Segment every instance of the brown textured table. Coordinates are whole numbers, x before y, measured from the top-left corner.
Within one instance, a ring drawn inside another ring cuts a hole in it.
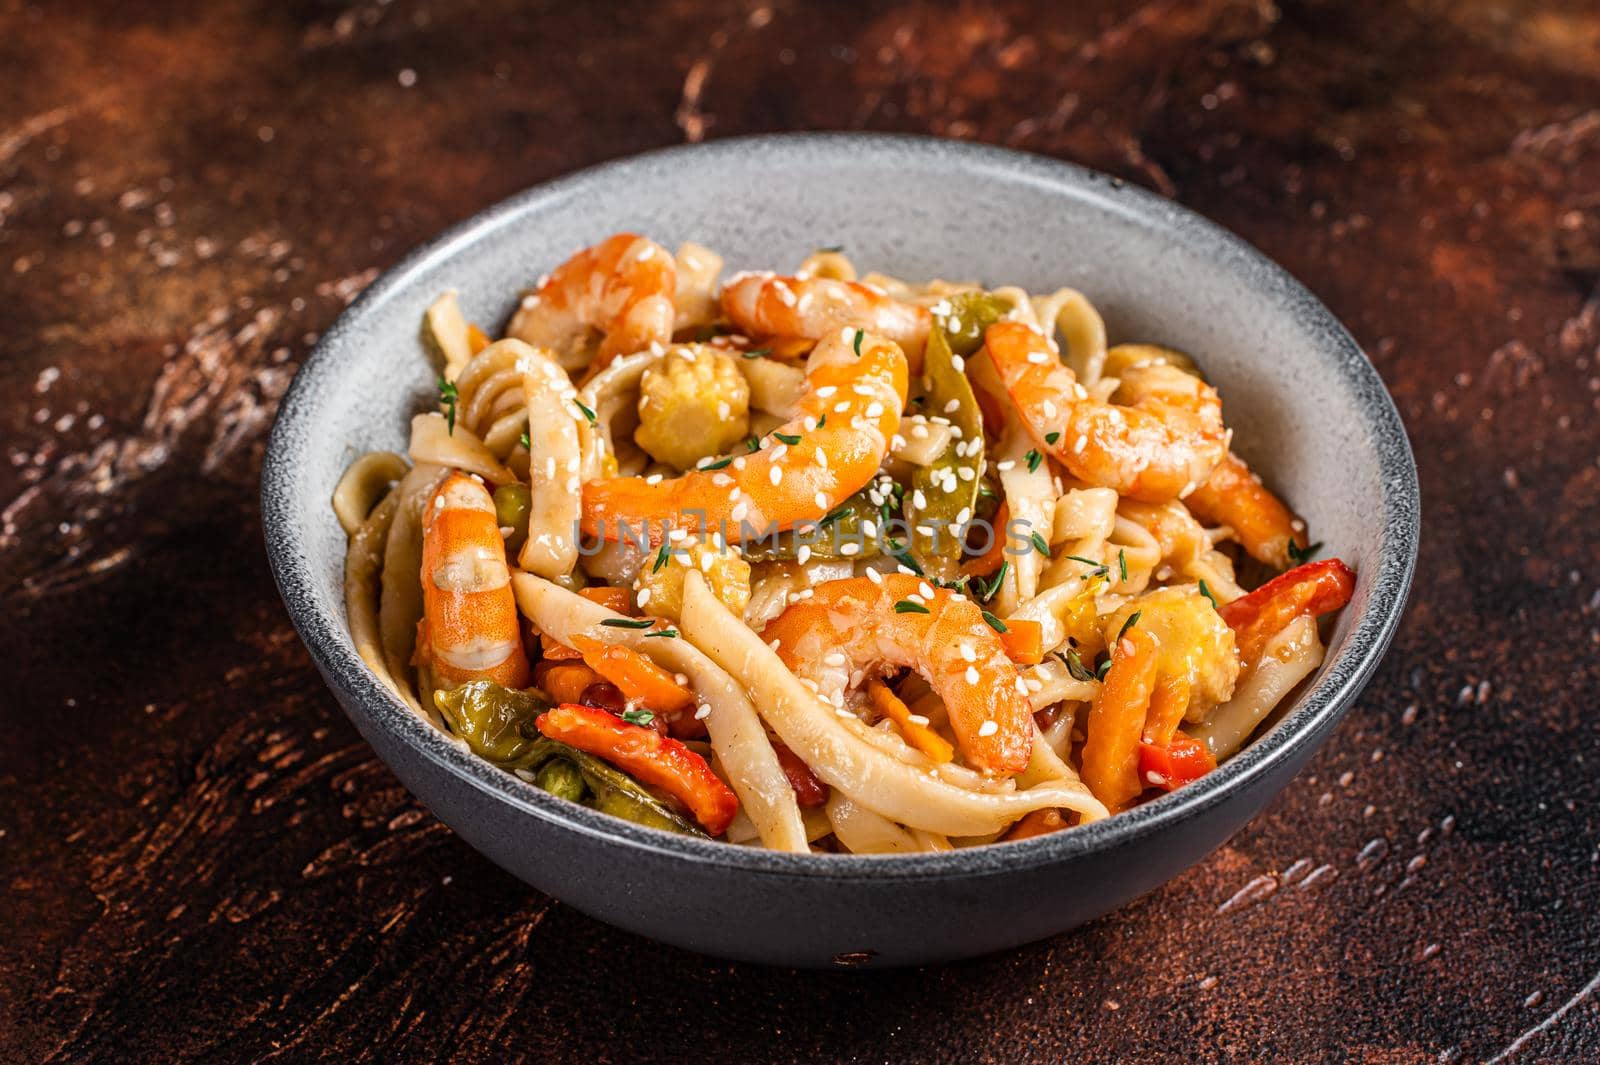
[[[1600,12],[1591,1],[1462,0],[941,5],[662,0],[619,6],[483,1],[30,4],[0,0],[0,640],[12,653],[0,707],[0,1060],[214,1059],[995,1060],[1593,1061],[1600,1057],[1600,462]],[[1266,814],[1194,871],[1087,929],[1002,956],[935,970],[870,975],[798,974],[708,961],[615,932],[533,892],[480,859],[411,799],[357,737],[315,675],[274,593],[258,538],[256,473],[275,402],[313,341],[352,296],[420,239],[529,184],[642,148],[753,131],[822,128],[906,129],[994,142],[1072,159],[1156,188],[1234,229],[1303,278],[1348,324],[1389,381],[1416,445],[1425,499],[1425,543],[1409,616],[1383,668],[1340,732]]]

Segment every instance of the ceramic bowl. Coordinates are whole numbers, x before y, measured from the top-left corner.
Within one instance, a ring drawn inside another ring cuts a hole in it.
[[[1413,459],[1400,419],[1375,369],[1328,310],[1288,274],[1238,239],[1173,202],[1096,173],[1030,155],[934,139],[858,135],[798,135],[740,139],[666,150],[597,167],[522,193],[436,238],[376,281],[325,334],[283,400],[261,479],[265,539],[282,597],[313,659],[357,728],[411,791],[467,842],[517,877],[596,918],[655,939],[728,958],[801,966],[895,966],[961,958],[1037,940],[1077,926],[1159,885],[1212,851],[1262,809],[1326,740],[1377,666],[1402,613],[1419,541],[1419,495]],[[1111,339],[1160,341],[1193,353],[1225,399],[1237,449],[1308,518],[1317,538],[1358,572],[1354,599],[1333,624],[1325,663],[1248,748],[1198,783],[1100,823],[1023,842],[912,856],[791,855],[659,833],[560,800],[467,754],[404,707],[364,668],[347,633],[340,583],[346,541],[328,502],[345,465],[367,449],[405,450],[409,416],[431,400],[434,373],[417,339],[422,310],[442,291],[455,288],[470,320],[503,325],[520,290],[579,248],[620,230],[642,231],[670,248],[691,239],[723,253],[729,270],[791,267],[817,246],[842,245],[859,265],[911,279],[946,277],[1046,291],[1065,285],[1084,291],[1104,315]]]

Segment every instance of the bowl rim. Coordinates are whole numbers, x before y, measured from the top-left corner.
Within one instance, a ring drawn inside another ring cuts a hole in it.
[[[1121,179],[1048,157],[1003,148],[912,134],[840,133],[782,133],[731,138],[659,149],[600,164],[536,185],[467,218],[417,247],[368,286],[321,337],[282,398],[264,456],[261,477],[262,530],[275,583],[302,641],[348,713],[385,732],[483,796],[557,828],[670,860],[685,860],[760,875],[843,881],[870,879],[956,879],[996,875],[1068,861],[1087,852],[1116,850],[1223,805],[1286,762],[1322,743],[1373,675],[1400,622],[1413,577],[1420,538],[1420,492],[1414,457],[1400,416],[1378,373],[1351,335],[1323,304],[1285,270],[1232,232],[1175,202]],[[311,572],[302,528],[293,520],[290,490],[299,453],[309,447],[322,378],[337,375],[334,350],[360,329],[364,318],[421,273],[467,249],[481,236],[544,204],[582,195],[585,186],[692,156],[699,160],[794,152],[812,165],[827,154],[855,159],[874,154],[908,164],[999,173],[1167,231],[1173,239],[1198,243],[1245,271],[1320,339],[1312,351],[1350,381],[1357,393],[1364,431],[1376,447],[1382,482],[1379,548],[1364,568],[1371,570],[1368,602],[1316,685],[1269,732],[1255,739],[1202,780],[1099,822],[1014,843],[908,855],[794,854],[647,829],[557,798],[467,752],[408,708],[376,679],[350,646],[343,610],[323,614],[310,608],[318,578]]]

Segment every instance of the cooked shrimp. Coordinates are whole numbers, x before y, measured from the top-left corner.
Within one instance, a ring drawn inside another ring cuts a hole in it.
[[[480,481],[457,472],[444,480],[425,508],[421,576],[424,612],[418,633],[417,662],[431,668],[434,680],[442,687],[452,688],[485,678],[510,689],[527,686],[531,675],[522,643],[505,551],[491,495]]]
[[[583,487],[582,526],[584,533],[611,541],[638,536],[641,525],[650,524],[653,542],[659,542],[656,525],[694,527],[701,521],[712,530],[752,528],[757,536],[825,516],[874,477],[898,428],[907,390],[907,362],[899,346],[891,340],[854,330],[836,331],[815,348],[807,364],[806,386],[793,416],[770,435],[765,449],[705,465],[675,478],[619,478],[590,482]]]
[[[1210,602],[1191,587],[1168,587],[1139,596],[1108,617],[1104,634],[1111,649],[1111,667],[1089,714],[1082,758],[1084,781],[1099,800],[1114,810],[1124,807],[1145,789],[1138,770],[1141,743],[1165,748],[1183,720],[1198,721],[1232,694],[1240,669],[1234,633]]]
[[[1027,767],[1035,734],[1028,695],[998,633],[987,625],[977,604],[946,589],[938,589],[908,574],[889,574],[879,582],[865,577],[830,581],[816,587],[812,596],[791,605],[760,633],[793,671],[842,703],[842,692],[857,671],[883,671],[885,667],[910,667],[921,673],[944,703],[959,748],[969,766],[991,774],[1012,776]]]
[[[722,311],[739,330],[757,337],[797,336],[819,341],[843,328],[862,329],[887,337],[900,345],[915,370],[919,364],[932,319],[926,308],[894,299],[878,288],[861,283],[818,277],[785,277],[768,274],[743,274],[730,279],[722,289]]]
[[[1291,543],[1303,551],[1307,545],[1305,523],[1291,512],[1260,480],[1241,459],[1230,452],[1205,480],[1184,501],[1196,517],[1209,525],[1229,525],[1243,547],[1253,558],[1279,569],[1287,569],[1293,560],[1290,551]]]
[[[1149,364],[1128,368],[1114,397],[1123,403],[1099,403],[1091,399],[1042,334],[1020,322],[1002,321],[987,329],[984,345],[1026,428],[1040,448],[1060,461],[1075,477],[1091,485],[1112,487],[1125,496],[1156,503],[1185,496],[1206,480],[1228,449],[1218,393],[1203,381],[1167,364]]]
[[[564,367],[574,370],[587,363],[585,340],[591,328],[604,334],[594,361],[600,367],[617,357],[671,341],[675,314],[676,268],[673,256],[654,241],[631,233],[620,233],[579,252],[540,281],[535,292],[524,297],[507,333],[532,345],[556,350]]]

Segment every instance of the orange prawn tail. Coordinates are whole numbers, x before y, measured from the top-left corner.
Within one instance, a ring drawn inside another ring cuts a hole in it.
[[[1308,542],[1304,525],[1281,500],[1262,484],[1243,461],[1230,452],[1213,471],[1209,478],[1183,501],[1200,521],[1210,525],[1229,525],[1251,557],[1281,570],[1288,568],[1292,560],[1289,548],[1291,544],[1303,550]]]
[[[476,680],[490,680],[507,688],[525,688],[532,679],[509,577],[504,544],[496,521],[493,501],[484,485],[473,478],[457,472],[444,480],[428,503],[425,511],[421,573],[424,619],[419,629],[418,655],[439,683],[454,687]]]

